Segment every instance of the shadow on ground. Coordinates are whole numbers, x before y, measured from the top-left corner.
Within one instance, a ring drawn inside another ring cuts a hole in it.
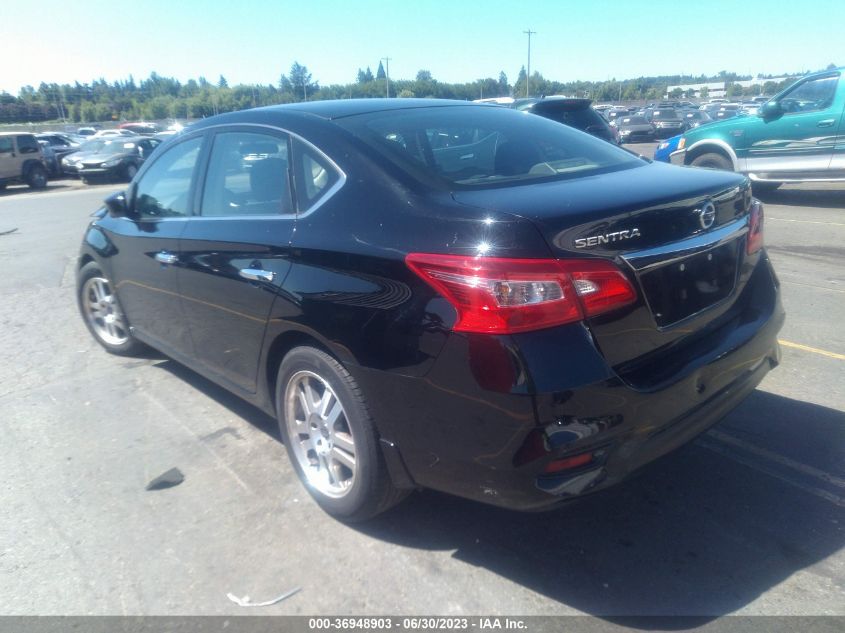
[[[755,196],[766,204],[797,207],[807,207],[840,209],[845,207],[845,186],[840,188],[798,189],[792,189],[784,186],[773,191],[767,192],[755,192]]]
[[[166,357],[152,348],[147,348],[143,354],[143,358],[159,361],[154,363],[157,368],[163,369],[194,387],[255,427],[279,441],[281,438],[277,422],[274,417],[268,415],[261,410],[185,366]]]
[[[845,510],[829,501],[694,443],[651,465],[627,483],[548,514],[517,514],[430,492],[415,495],[391,513],[356,528],[372,536],[408,547],[433,550],[453,550],[456,558],[487,569],[577,610],[626,623],[617,616],[648,615],[689,615],[714,617],[735,612],[800,570],[825,560],[845,545]],[[796,444],[803,436],[839,455],[840,470],[845,427],[841,412],[759,391],[722,423],[736,436],[738,430],[757,435],[754,426],[767,422],[777,436],[771,446]],[[626,624],[638,626],[636,619]]]
[[[352,527],[372,537],[413,549],[451,551],[456,558],[509,579],[574,609],[637,628],[647,625],[634,616],[667,615],[712,618],[737,611],[803,569],[816,565],[815,574],[830,574],[831,583],[839,582],[823,561],[845,545],[845,509],[783,479],[731,458],[731,452],[715,452],[705,446],[704,437],[644,469],[630,481],[552,512],[536,514],[510,512],[430,491],[414,494],[397,508],[367,523]],[[758,390],[716,428],[744,441],[818,468],[832,470],[842,480],[842,448],[845,444],[845,417],[842,412]],[[189,383],[269,435],[280,437],[274,419],[172,360],[156,364]],[[679,620],[678,628],[689,627],[689,620]],[[671,621],[661,621],[661,626],[671,628]]]

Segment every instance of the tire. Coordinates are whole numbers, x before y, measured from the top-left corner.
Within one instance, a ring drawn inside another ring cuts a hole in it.
[[[29,168],[26,178],[26,182],[30,188],[37,189],[44,189],[47,185],[48,179],[48,175],[44,167],[36,164]]]
[[[137,173],[138,169],[134,163],[128,163],[124,168],[124,178],[130,183]]]
[[[90,179],[86,177],[81,177],[82,182],[86,185],[90,185],[92,183],[91,179]]]
[[[120,307],[117,297],[113,291],[111,282],[106,278],[95,262],[90,262],[80,269],[77,278],[77,303],[84,322],[95,340],[110,353],[118,355],[135,355],[144,349],[144,345],[132,337],[127,320]]]
[[[752,181],[752,189],[753,193],[758,194],[764,194],[772,192],[776,190],[781,186],[782,182],[764,182]]]
[[[699,167],[724,170],[729,171],[733,171],[733,166],[729,159],[721,154],[710,152],[698,156],[690,163],[692,166]]]
[[[311,347],[296,347],[285,356],[278,371],[275,394],[279,427],[290,459],[300,479],[314,499],[328,514],[347,522],[363,521],[385,511],[403,499],[409,493],[393,486],[380,449],[374,423],[369,413],[363,394],[354,379],[338,361],[321,350]]]

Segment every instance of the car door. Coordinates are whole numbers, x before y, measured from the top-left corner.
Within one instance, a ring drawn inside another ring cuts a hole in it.
[[[191,216],[195,177],[204,141],[203,135],[195,135],[175,144],[149,164],[129,192],[130,215],[124,218],[104,218],[102,224],[118,254],[110,258],[111,272],[121,306],[138,337],[175,356],[191,356],[193,349],[179,294],[177,271],[181,264],[178,255],[179,240]]]
[[[845,90],[840,89],[841,96],[838,100],[838,104],[835,109],[839,111],[838,116],[837,133],[830,165],[830,170],[836,172],[838,177],[845,177]]]
[[[0,136],[0,179],[20,177],[20,172],[15,170],[18,165],[14,148],[13,137],[9,136]]]
[[[839,73],[833,72],[826,75],[811,77],[801,82],[777,98],[783,114],[770,118],[762,117],[746,126],[744,142],[740,141],[747,149],[746,171],[758,173],[809,172],[827,170],[830,165],[842,106],[836,98]]]
[[[225,381],[251,393],[256,391],[257,370],[265,329],[272,304],[290,268],[289,251],[296,218],[294,210],[288,161],[290,140],[285,133],[255,126],[238,126],[217,131],[212,139],[199,208],[181,236],[179,278],[184,310],[188,320],[197,360]]]

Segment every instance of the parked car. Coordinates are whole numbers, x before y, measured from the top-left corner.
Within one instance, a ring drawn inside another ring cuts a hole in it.
[[[616,129],[622,143],[632,143],[653,141],[655,137],[655,127],[642,116],[629,116],[618,118],[615,123]]]
[[[656,138],[664,138],[675,135],[683,131],[687,128],[687,124],[675,109],[655,109],[652,114],[651,123],[654,125]]]
[[[84,232],[77,272],[78,307],[95,340],[111,353],[128,354],[150,344],[276,417],[295,470],[321,507],[344,520],[362,520],[388,508],[414,487],[427,487],[508,508],[537,510],[606,488],[646,463],[699,435],[748,395],[779,359],[777,333],[784,319],[776,280],[763,245],[761,205],[751,197],[747,178],[731,173],[679,168],[647,160],[553,121],[504,108],[457,101],[399,99],[310,102],[229,113],[201,121],[154,153],[126,191],[111,196]],[[248,167],[242,159],[255,146],[273,143],[276,149]],[[428,140],[443,135],[465,141],[433,149]]]
[[[753,101],[746,101],[741,103],[737,114],[752,116],[756,115],[759,111],[760,103]]]
[[[43,188],[47,185],[48,175],[42,149],[34,135],[25,133],[0,132],[0,190],[4,189],[10,184],[24,183],[35,189]]]
[[[133,137],[138,136],[138,134],[127,129],[104,129],[96,132],[93,136],[94,138],[113,137],[121,136],[126,137]]]
[[[61,161],[63,157],[78,150],[81,143],[72,137],[63,133],[53,132],[46,132],[34,135],[39,142],[46,142],[50,147],[55,156],[58,172],[61,173]]]
[[[721,104],[718,110],[715,111],[711,116],[715,121],[727,119],[737,116],[740,112],[740,104]]]
[[[514,102],[511,107],[519,111],[530,112],[575,128],[614,144],[618,143],[618,137],[601,115],[591,108],[591,100],[559,97],[547,97],[545,98],[535,98],[521,99]]]
[[[160,142],[158,139],[143,137],[132,137],[115,136],[102,138],[94,138],[77,152],[66,157],[62,162],[62,167],[66,172],[79,175],[86,183],[96,180],[132,180],[140,167]]]
[[[41,147],[44,164],[48,174],[48,178],[54,178],[61,175],[61,171],[60,160],[50,144],[45,140],[39,140],[37,141]]]
[[[78,135],[87,137],[94,136],[97,132],[96,128],[90,127],[80,127],[77,131]]]
[[[134,135],[147,135],[151,136],[156,134],[159,130],[155,123],[143,122],[129,122],[123,123],[118,126],[118,130],[124,130],[130,132]]]
[[[605,110],[602,114],[606,121],[611,124],[619,117],[629,116],[631,114],[627,108],[617,107],[615,106],[609,110]]]
[[[710,122],[713,120],[706,112],[698,110],[691,110],[693,111],[688,111],[683,114],[683,119],[686,124],[688,130]]]
[[[737,117],[703,126],[685,133],[671,159],[674,164],[690,165],[735,171],[748,175],[758,190],[773,189],[785,182],[845,181],[845,158],[843,138],[845,131],[842,114],[845,103],[845,83],[841,80],[842,68],[807,75],[762,105],[757,115]]]

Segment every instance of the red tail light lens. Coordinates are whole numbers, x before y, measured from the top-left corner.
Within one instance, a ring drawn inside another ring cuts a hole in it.
[[[635,291],[621,271],[610,262],[595,260],[514,259],[413,253],[406,256],[406,265],[450,302],[459,315],[453,329],[457,331],[504,334],[536,330],[576,321],[626,305],[636,299]]]
[[[747,254],[752,254],[757,252],[763,247],[764,239],[764,217],[763,206],[758,200],[753,199],[751,203],[749,222],[749,231],[747,237],[746,248]]]

